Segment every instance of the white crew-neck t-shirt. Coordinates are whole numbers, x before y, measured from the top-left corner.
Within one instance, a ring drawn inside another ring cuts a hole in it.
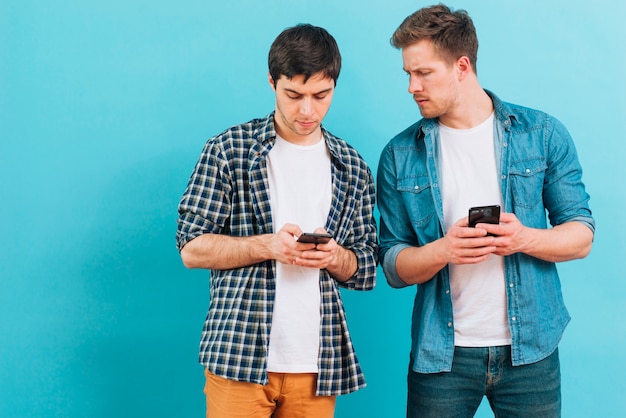
[[[305,146],[296,145],[277,136],[275,146],[270,150],[267,161],[271,211],[275,233],[286,223],[298,224],[304,232],[313,232],[316,228],[325,226],[330,209],[332,184],[330,155],[322,137],[315,145]],[[276,293],[270,337],[268,361],[268,372],[301,373],[318,371],[318,361],[320,326],[320,301],[319,270],[276,262]]]
[[[468,216],[468,211],[471,206],[502,205],[502,200],[494,146],[494,117],[493,112],[490,117],[479,125],[469,129],[455,129],[439,124],[442,195],[445,227],[447,230],[460,219]],[[492,254],[483,263],[462,265],[449,265],[451,289],[454,316],[455,346],[480,347],[512,344],[507,317],[507,307],[503,258]]]

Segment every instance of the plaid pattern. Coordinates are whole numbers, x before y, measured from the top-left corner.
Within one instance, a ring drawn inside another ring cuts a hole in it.
[[[338,286],[359,290],[369,290],[374,287],[377,261],[376,224],[374,218],[375,193],[372,173],[360,155],[349,144],[322,129],[332,159],[333,196],[326,228],[340,244],[357,254],[358,272],[346,283],[336,282],[324,269],[320,273],[321,307],[321,326],[317,395],[332,396],[349,393],[364,387],[365,383],[348,330],[344,308]],[[227,234],[233,236],[249,236],[273,232],[266,162],[266,156],[274,144],[276,134],[272,115],[230,128],[207,142],[179,205],[177,244],[179,251],[189,240],[206,233]],[[211,298],[200,345],[200,362],[213,373],[228,379],[267,384],[267,355],[275,292],[275,261],[266,262],[231,270],[212,270],[210,284]]]

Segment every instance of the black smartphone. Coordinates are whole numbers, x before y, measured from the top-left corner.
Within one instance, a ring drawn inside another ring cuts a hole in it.
[[[499,224],[500,214],[500,205],[490,205],[486,206],[473,207],[469,209],[468,224],[469,227],[475,227],[476,223],[480,223]]]
[[[303,233],[298,237],[297,241],[303,243],[308,243],[321,244],[328,243],[332,237],[330,234],[324,233],[318,234],[320,233]]]

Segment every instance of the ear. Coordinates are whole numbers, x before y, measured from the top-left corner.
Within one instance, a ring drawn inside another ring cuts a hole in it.
[[[276,91],[276,87],[275,82],[272,77],[270,73],[268,71],[268,80],[270,85],[274,91]]]
[[[462,56],[457,60],[456,64],[456,68],[459,81],[461,81],[467,77],[472,71],[472,67],[468,57],[466,56]]]

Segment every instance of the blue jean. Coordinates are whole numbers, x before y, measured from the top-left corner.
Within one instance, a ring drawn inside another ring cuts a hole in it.
[[[512,367],[510,346],[475,348],[455,347],[452,370],[448,372],[425,374],[414,372],[409,365],[408,385],[407,418],[452,418],[473,417],[485,395],[496,417],[516,417],[551,418],[560,417],[561,411],[560,370],[558,350],[539,362],[521,366]]]

